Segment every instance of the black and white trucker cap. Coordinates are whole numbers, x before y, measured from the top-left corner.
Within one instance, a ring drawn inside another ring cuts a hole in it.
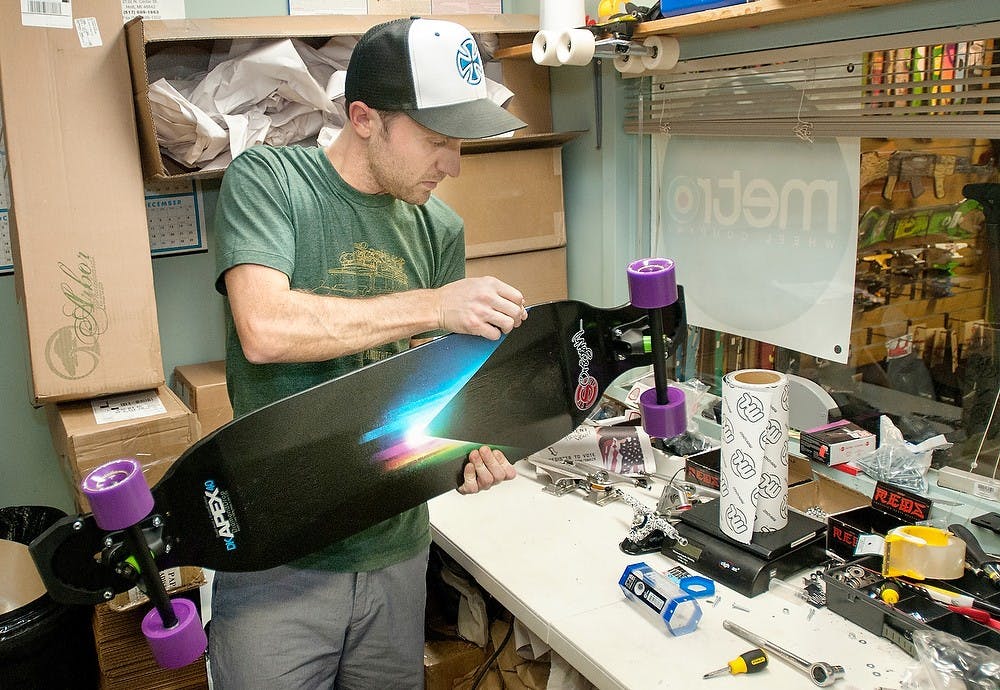
[[[347,103],[360,101],[377,110],[402,111],[424,127],[443,135],[461,139],[477,139],[501,134],[525,127],[525,123],[488,98],[484,67],[476,42],[467,29],[455,23],[433,19],[410,18],[390,21],[371,28],[360,39],[352,54],[346,76],[345,97]]]

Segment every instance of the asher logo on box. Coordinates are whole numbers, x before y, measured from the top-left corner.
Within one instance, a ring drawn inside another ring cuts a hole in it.
[[[100,338],[108,329],[104,290],[98,277],[94,257],[79,251],[75,266],[59,261],[58,266],[65,279],[59,284],[63,298],[61,312],[66,324],[54,330],[46,342],[45,357],[49,369],[60,378],[72,380],[83,378],[91,374],[100,365]]]

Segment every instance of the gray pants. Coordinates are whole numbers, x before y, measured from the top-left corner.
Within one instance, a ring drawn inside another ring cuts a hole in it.
[[[390,688],[404,690],[423,688],[424,621],[428,551],[409,560],[375,572],[339,573],[281,567],[255,573],[215,573],[208,649],[214,690],[292,689],[380,690]]]

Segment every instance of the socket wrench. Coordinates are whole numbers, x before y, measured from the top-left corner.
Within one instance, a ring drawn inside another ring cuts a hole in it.
[[[843,666],[819,662],[811,663],[789,651],[745,629],[729,620],[723,620],[723,628],[779,658],[808,676],[815,686],[826,687],[831,685],[844,676],[844,670]]]

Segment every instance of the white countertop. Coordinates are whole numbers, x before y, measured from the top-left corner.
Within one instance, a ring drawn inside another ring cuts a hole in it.
[[[819,661],[845,666],[846,677],[830,687],[842,690],[898,687],[904,671],[916,662],[893,644],[824,609],[816,609],[784,592],[771,591],[750,599],[717,584],[718,603],[701,600],[703,616],[696,632],[675,638],[626,599],[617,583],[627,565],[644,560],[656,570],[665,571],[677,564],[659,553],[636,557],[623,553],[618,546],[631,526],[632,510],[619,500],[602,507],[585,500],[580,492],[558,497],[544,492],[532,466],[523,461],[516,464],[520,477],[473,497],[450,492],[429,503],[434,540],[521,622],[599,688],[673,688],[684,690],[694,687],[780,690],[815,687],[806,677],[775,657],[762,673],[702,680],[704,673],[717,669],[754,646],[722,628],[726,618],[812,662]],[[629,489],[653,508],[661,488],[652,493]]]

